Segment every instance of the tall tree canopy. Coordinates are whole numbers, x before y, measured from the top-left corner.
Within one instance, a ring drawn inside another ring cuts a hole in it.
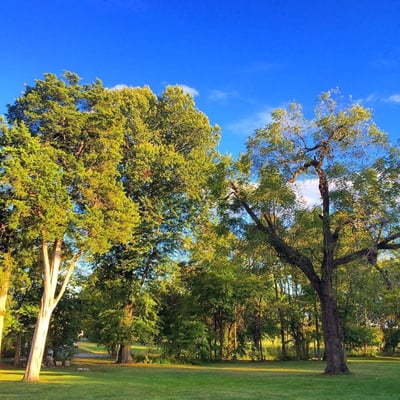
[[[147,283],[160,275],[169,258],[174,257],[181,251],[184,238],[193,231],[207,208],[207,187],[209,178],[215,167],[215,159],[218,155],[215,148],[218,142],[218,127],[210,125],[207,117],[196,108],[192,97],[177,86],[168,86],[158,98],[148,87],[140,88],[126,88],[112,92],[125,118],[123,157],[120,164],[120,172],[127,195],[139,204],[140,223],[133,233],[133,240],[123,246],[118,246],[98,260],[95,273],[91,280],[92,291],[100,286],[95,282],[101,277],[101,281],[110,280],[110,284],[101,285],[104,291],[112,291],[109,297],[115,300],[115,304],[108,302],[107,309],[116,307],[121,320],[119,324],[104,322],[107,327],[101,330],[106,333],[110,328],[115,330],[112,338],[119,347],[118,362],[129,362],[130,344],[138,335],[136,330],[132,328],[138,318],[140,296],[144,294]],[[108,341],[110,337],[108,333],[104,339]],[[126,329],[117,328],[125,325]]]
[[[342,345],[342,335],[333,285],[333,277],[339,266],[355,267],[357,263],[368,262],[382,270],[383,275],[387,277],[387,273],[380,268],[379,253],[384,253],[383,257],[390,257],[390,251],[400,249],[400,205],[400,160],[399,149],[388,144],[385,134],[378,129],[372,121],[370,112],[359,104],[346,104],[335,90],[322,94],[315,110],[315,118],[309,121],[305,118],[299,105],[293,104],[287,109],[277,109],[272,114],[272,122],[262,129],[257,130],[248,141],[247,151],[236,164],[230,186],[237,205],[244,210],[265,238],[265,242],[274,249],[281,260],[298,268],[307,277],[320,299],[327,365],[325,373],[336,374],[348,372]],[[308,182],[316,185],[320,195],[320,204],[314,207],[319,213],[305,212],[298,199],[295,188],[296,182]],[[304,228],[304,220],[313,220],[313,229]]]
[[[46,74],[44,80],[37,80],[34,86],[28,86],[22,96],[9,106],[7,116],[10,127],[4,127],[1,138],[2,165],[1,172],[1,192],[11,191],[6,207],[11,211],[9,226],[17,232],[18,236],[38,251],[38,258],[43,270],[43,296],[24,380],[29,381],[38,380],[51,315],[64,292],[75,265],[80,257],[104,252],[114,244],[130,240],[132,229],[139,220],[137,204],[125,194],[119,170],[124,142],[124,120],[111,92],[103,87],[100,81],[82,86],[77,75],[67,72],[61,80],[52,74]]]

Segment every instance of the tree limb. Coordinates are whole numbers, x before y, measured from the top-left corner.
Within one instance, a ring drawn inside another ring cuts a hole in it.
[[[296,170],[293,174],[292,178],[291,178],[287,181],[290,183],[294,183],[298,175],[305,171],[312,166],[316,167],[318,163],[317,160],[314,159],[304,164]]]
[[[236,197],[240,202],[242,206],[256,225],[257,229],[266,235],[267,241],[271,245],[278,255],[280,259],[298,268],[306,275],[310,282],[316,290],[319,290],[320,283],[320,279],[316,273],[314,268],[310,259],[294,248],[288,245],[282,238],[277,235],[272,221],[268,221],[266,226],[256,214],[244,198],[235,184],[231,181],[231,187]]]
[[[47,242],[43,239],[41,247],[42,253],[42,259],[44,271],[44,290],[49,290],[50,286],[51,278],[49,254],[48,253],[48,247]]]
[[[342,257],[336,259],[333,264],[335,268],[341,265],[344,265],[357,260],[361,258],[367,258],[371,256],[371,251],[388,250],[396,250],[400,249],[400,243],[388,243],[394,240],[400,238],[400,232],[390,235],[384,239],[377,243],[372,247],[367,247],[346,255]]]
[[[64,277],[62,285],[59,291],[59,292],[54,300],[54,303],[56,306],[62,297],[66,289],[68,283],[71,277],[74,270],[76,264],[80,257],[81,257],[82,253],[80,250],[78,253],[74,255],[70,262],[65,276]]]

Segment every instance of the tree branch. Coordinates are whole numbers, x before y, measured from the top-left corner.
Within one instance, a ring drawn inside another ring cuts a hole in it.
[[[45,240],[46,239],[43,239],[41,247],[42,253],[42,259],[44,271],[44,291],[48,290],[52,286],[50,285],[51,279],[51,273],[49,256],[48,251],[48,246]]]
[[[319,290],[320,283],[320,279],[316,273],[310,259],[294,248],[290,246],[280,237],[276,233],[273,222],[266,219],[267,223],[266,226],[256,214],[244,198],[235,184],[231,181],[231,187],[236,197],[240,202],[242,206],[253,221],[255,223],[258,230],[265,234],[268,242],[276,252],[279,258],[288,263],[298,268],[306,275],[310,282],[316,290]]]
[[[298,175],[305,171],[312,166],[316,167],[318,163],[317,160],[314,159],[304,164],[296,170],[293,174],[292,178],[291,178],[287,181],[290,183],[294,183]]]
[[[80,250],[71,260],[69,265],[65,276],[64,277],[62,285],[59,291],[59,292],[54,300],[54,305],[57,305],[64,293],[66,289],[68,283],[73,273],[76,264],[79,258],[81,257],[82,253]]]
[[[399,238],[400,238],[400,232],[390,235],[382,240],[371,247],[367,247],[359,250],[352,253],[336,259],[333,264],[335,268],[341,265],[344,265],[357,260],[361,258],[367,258],[365,259],[371,258],[372,252],[377,252],[380,250],[396,250],[400,249],[400,243],[388,243],[390,242]]]

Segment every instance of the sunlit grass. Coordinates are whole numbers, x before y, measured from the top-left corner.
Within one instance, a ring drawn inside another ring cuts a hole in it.
[[[71,366],[42,370],[40,384],[24,384],[20,382],[23,376],[23,369],[14,370],[11,367],[0,369],[0,399],[44,400],[49,399],[63,400],[70,399],[139,399],[149,400],[210,399],[214,400],[225,399],[252,399],[306,400],[310,399],[333,400],[341,399],[352,400],[368,400],[372,399],[389,400],[400,400],[400,359],[350,359],[349,364],[352,374],[338,377],[327,377],[322,374],[325,363],[316,361],[304,362],[243,362],[210,363],[202,365],[173,365],[135,364],[127,366],[116,365],[109,359],[75,359]],[[79,368],[88,369],[83,371]]]
[[[92,342],[82,340],[78,342],[78,345],[77,352],[84,352],[92,354],[107,354],[107,351],[105,347]]]

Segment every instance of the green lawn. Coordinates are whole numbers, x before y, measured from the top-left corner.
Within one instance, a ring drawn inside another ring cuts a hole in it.
[[[24,371],[8,368],[0,369],[0,399],[37,400],[54,399],[59,400],[70,399],[153,399],[210,399],[214,400],[225,399],[238,399],[263,400],[274,399],[285,400],[322,399],[326,400],[335,399],[358,400],[378,399],[387,400],[400,399],[400,359],[364,359],[348,361],[353,374],[347,376],[329,377],[321,375],[325,364],[318,362],[271,362],[259,363],[243,362],[211,364],[200,366],[141,365],[117,366],[104,359],[81,359],[74,362],[71,367],[47,369],[42,371],[40,384],[27,384],[20,382]],[[82,367],[89,368],[91,371],[78,371]]]

